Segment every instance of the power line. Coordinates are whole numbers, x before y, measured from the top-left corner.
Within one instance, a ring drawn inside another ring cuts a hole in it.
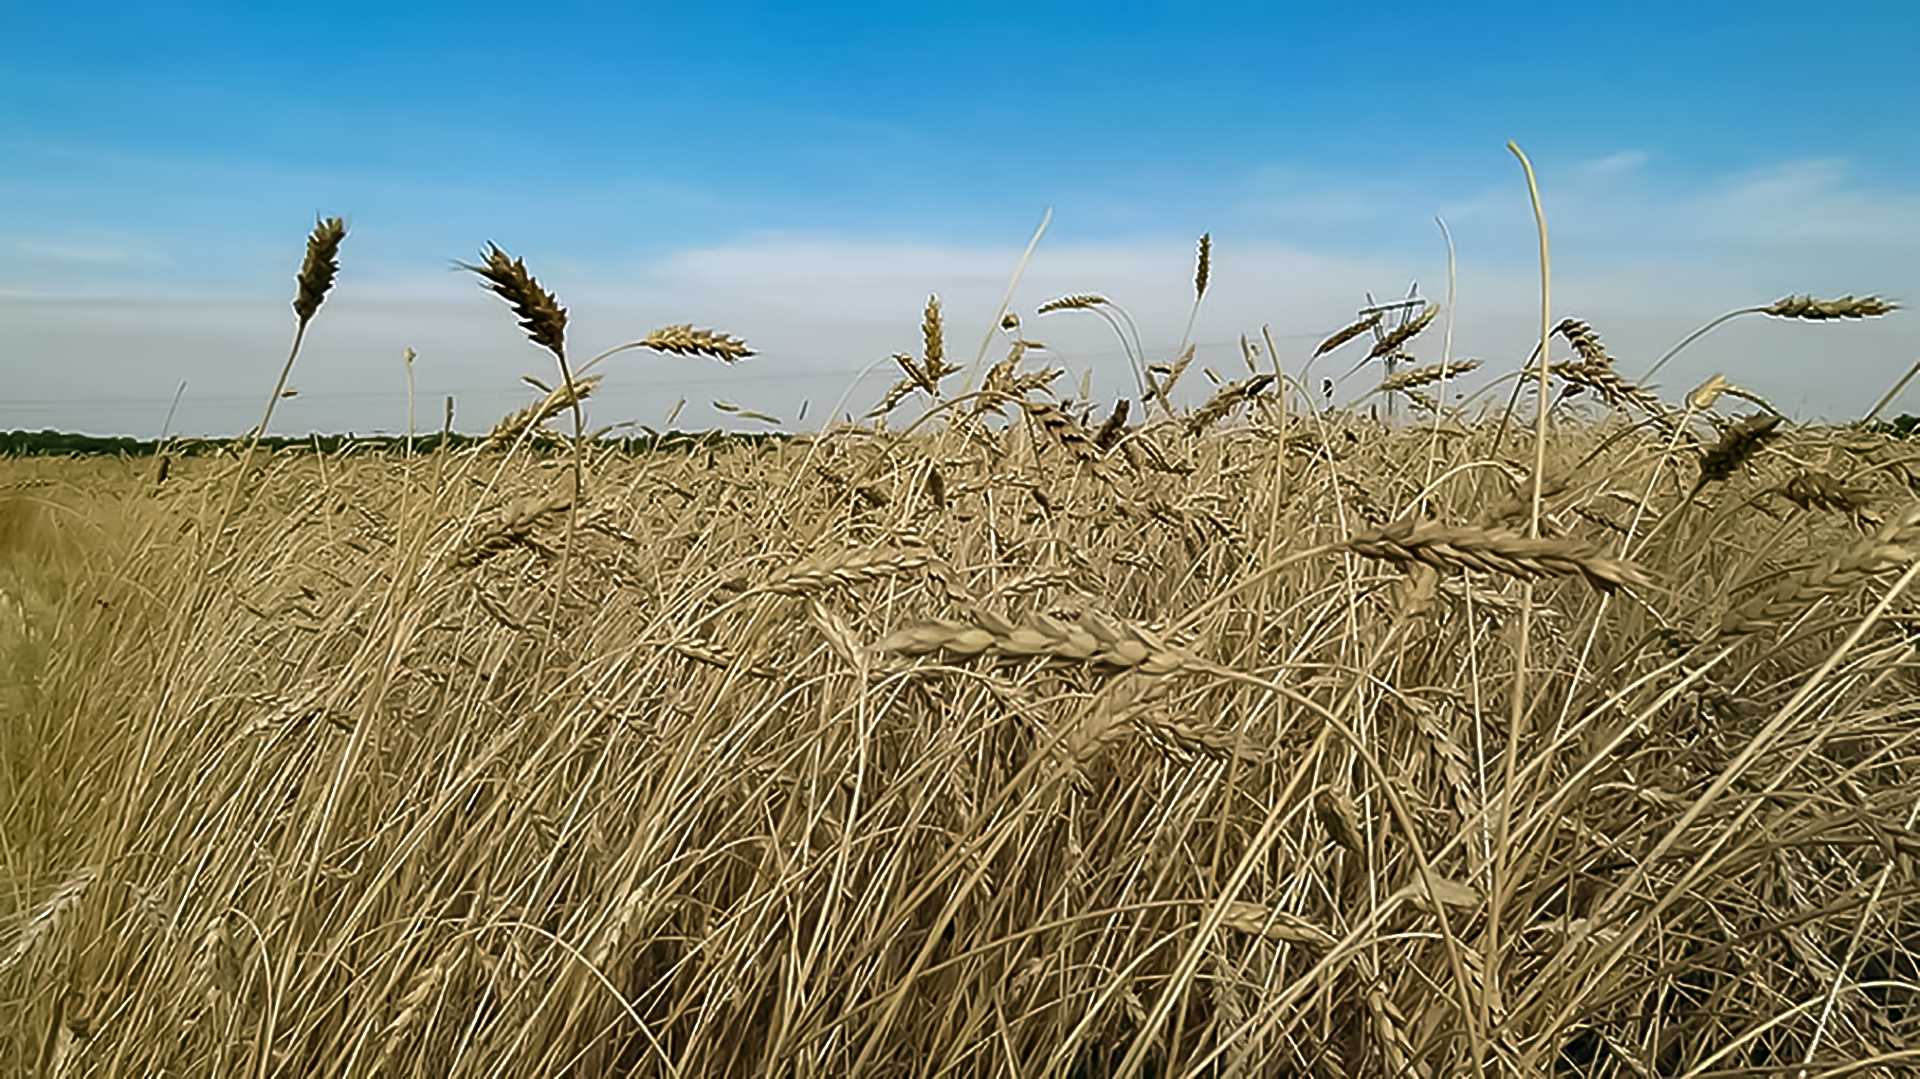
[[[666,391],[684,387],[721,386],[855,376],[862,381],[890,380],[899,376],[891,367],[862,365],[728,373],[676,379]],[[154,396],[39,398],[0,400],[0,413],[41,411],[82,406],[97,408],[134,408],[166,405],[174,399],[171,394]],[[519,391],[500,385],[446,387],[423,384],[418,388],[423,395],[506,402],[529,398],[533,390]],[[1033,352],[1036,362],[1056,361],[1072,365],[1128,357],[1125,349],[1059,350],[1050,347]],[[385,401],[402,392],[397,381],[393,391],[368,390],[300,391],[293,401],[342,402],[358,400]],[[261,398],[256,394],[221,393],[206,395],[195,394],[190,389],[182,401],[196,406],[257,406]],[[1238,348],[1240,341],[1236,338],[1193,343],[1196,349]],[[1325,336],[1321,331],[1274,334],[1275,340],[1318,340]],[[1173,354],[1180,346],[1172,343],[1147,348],[1149,355]]]

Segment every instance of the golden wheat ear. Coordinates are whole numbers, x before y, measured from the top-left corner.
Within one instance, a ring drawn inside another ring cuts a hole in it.
[[[1637,565],[1604,555],[1598,548],[1573,538],[1533,539],[1504,530],[1407,519],[1355,536],[1343,546],[1360,556],[1407,565],[1424,564],[1439,570],[1475,570],[1527,580],[1580,577],[1597,591],[1610,592],[1621,586],[1649,587],[1653,580]]]
[[[1554,333],[1564,338],[1582,359],[1590,363],[1612,366],[1613,361],[1599,336],[1587,322],[1570,318],[1564,320],[1554,328]]]
[[[656,329],[640,342],[644,347],[667,353],[704,355],[729,363],[757,354],[743,340],[709,329],[697,329],[687,324],[677,324]]]
[[[329,217],[317,221],[307,241],[306,251],[297,279],[297,289],[293,307],[302,327],[314,317],[334,283],[339,270],[338,251],[348,231],[342,217]]]
[[[1823,321],[1845,319],[1864,319],[1884,316],[1899,310],[1898,304],[1876,296],[1855,297],[1850,295],[1832,299],[1817,299],[1810,295],[1789,295],[1761,309],[1761,313],[1774,317],[1812,321]]]
[[[1376,392],[1386,393],[1414,391],[1431,384],[1459,377],[1478,369],[1482,364],[1476,360],[1435,363],[1410,369],[1382,380]]]
[[[1755,414],[1731,425],[1717,442],[1705,452],[1700,462],[1700,475],[1695,491],[1708,484],[1727,480],[1744,464],[1756,455],[1766,443],[1781,434],[1782,417],[1775,414]]]
[[[522,259],[512,258],[496,244],[489,241],[480,264],[456,262],[456,266],[482,277],[486,287],[508,303],[531,341],[564,360],[567,313],[552,293],[543,288],[527,269]]]

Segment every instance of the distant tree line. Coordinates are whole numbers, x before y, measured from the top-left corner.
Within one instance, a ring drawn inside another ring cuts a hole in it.
[[[0,457],[56,456],[154,456],[163,451],[172,456],[203,456],[244,450],[245,439],[176,438],[163,441],[117,436],[98,436],[50,430],[33,431],[0,431]],[[706,446],[774,443],[790,436],[778,433],[692,432],[671,432],[598,439],[596,445],[617,447],[627,453],[641,453]],[[301,437],[272,436],[261,438],[260,449],[271,452],[295,447],[332,455],[347,450],[372,453],[404,451],[408,439],[401,435],[315,434]],[[443,448],[461,449],[484,445],[488,436],[454,433],[416,435],[412,440],[415,453],[430,453]],[[1920,429],[1920,416],[1905,413],[1894,420],[1852,425],[1858,429],[1903,438],[1913,438]],[[543,439],[540,444],[549,450],[564,445],[557,439]]]
[[[244,452],[246,439],[174,438],[163,441],[44,430],[0,432],[0,457],[91,456],[152,457],[162,452],[175,457],[204,456]],[[788,437],[774,433],[672,432],[601,438],[594,444],[633,453],[744,443],[756,445]],[[375,453],[404,451],[408,441],[404,436],[337,434],[315,434],[303,437],[271,436],[260,439],[260,450],[270,453],[294,447],[331,455],[346,451]],[[483,445],[488,439],[483,435],[433,433],[412,438],[415,453],[429,453],[442,449],[464,449]],[[558,440],[544,439],[539,446],[552,450],[565,444]]]

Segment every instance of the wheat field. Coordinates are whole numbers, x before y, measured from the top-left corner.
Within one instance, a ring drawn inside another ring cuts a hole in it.
[[[581,409],[599,379],[634,376],[567,355],[564,309],[521,262],[492,246],[470,267],[554,362],[534,399],[479,450],[264,452],[244,439],[215,457],[1,462],[0,1068],[43,1076],[1077,1075],[1920,1075],[1920,773],[1917,677],[1920,452],[1870,426],[1797,425],[1724,377],[1679,397],[1619,368],[1592,326],[1569,319],[1470,408],[1448,387],[1475,367],[1452,357],[1397,371],[1357,406],[1326,406],[1312,364],[1393,361],[1445,322],[1439,308],[1354,323],[1309,355],[1284,355],[1254,334],[1235,372],[1129,352],[1140,392],[1122,405],[1076,398],[1036,340],[1047,318],[1104,317],[1128,341],[1125,313],[1100,295],[1069,296],[1004,322],[987,364],[951,355],[938,299],[915,315],[926,341],[867,419],[760,442],[675,436],[637,455],[590,438]],[[302,335],[333,284],[344,226],[317,226],[295,292]],[[729,365],[754,354],[726,333],[672,325],[628,346]],[[1790,297],[1746,314],[1813,321],[1888,315],[1885,300]]]

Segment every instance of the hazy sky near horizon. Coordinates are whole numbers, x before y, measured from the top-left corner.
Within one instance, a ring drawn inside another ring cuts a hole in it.
[[[1111,396],[1132,382],[1105,325],[1073,314],[1031,318],[1035,304],[1066,291],[1100,291],[1129,308],[1154,359],[1178,343],[1192,296],[1194,238],[1214,235],[1214,280],[1195,332],[1202,364],[1233,372],[1239,336],[1269,324],[1293,368],[1321,335],[1350,319],[1365,294],[1446,296],[1445,219],[1458,251],[1452,351],[1513,370],[1538,332],[1534,222],[1509,137],[1534,158],[1552,231],[1554,313],[1592,321],[1630,375],[1713,314],[1792,293],[1876,293],[1920,304],[1920,80],[1912,63],[1920,6],[1855,4],[1846,18],[1808,18],[1804,5],[1304,5],[1017,5],[770,7],[329,4],[325,9],[71,4],[10,9],[0,63],[0,427],[156,435],[183,379],[176,432],[230,434],[254,424],[292,333],[292,277],[316,213],[350,219],[339,285],[315,323],[275,431],[404,429],[403,348],[417,350],[418,426],[437,429],[443,395],[457,397],[460,428],[481,430],[528,397],[517,376],[551,372],[499,302],[449,266],[494,240],[521,257],[571,310],[571,350],[582,356],[669,322],[707,324],[747,338],[761,354],[737,366],[635,353],[610,364],[593,421],[654,423],[684,395],[683,426],[720,422],[714,398],[786,417],[866,410],[892,377],[883,357],[917,347],[920,306],[935,291],[946,301],[952,352],[971,359],[1021,250],[1045,208],[1054,216],[1014,302],[1051,358]],[[1669,396],[1720,370],[1796,414],[1835,417],[1861,413],[1920,356],[1920,311],[1863,324],[1811,326],[1748,318],[1704,340],[1661,374]],[[1920,412],[1918,389],[1894,409]],[[1438,359],[1438,332],[1417,351]]]

